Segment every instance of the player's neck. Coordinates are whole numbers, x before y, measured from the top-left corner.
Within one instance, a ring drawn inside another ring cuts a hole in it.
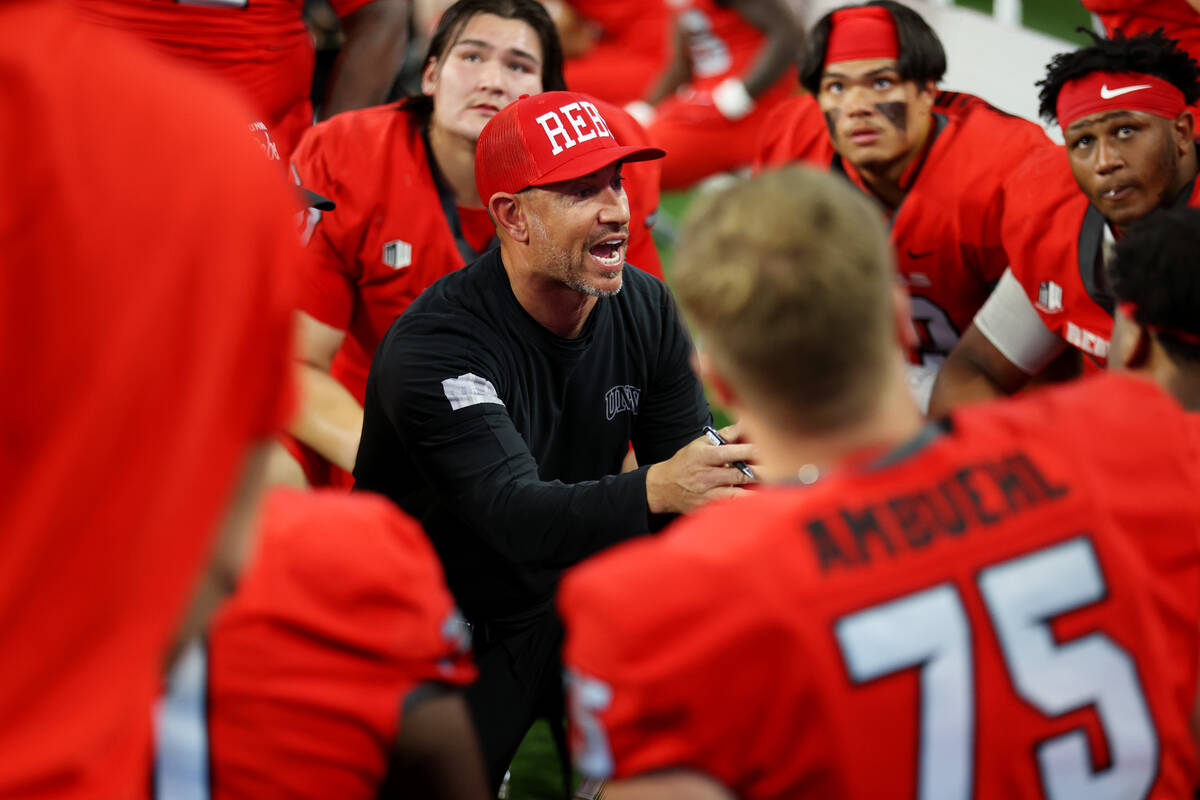
[[[863,180],[877,198],[889,209],[894,211],[902,203],[907,190],[906,183],[911,185],[911,180],[906,180],[908,171],[927,148],[933,128],[933,118],[930,114],[914,138],[915,145],[897,161],[876,165],[864,165],[857,169]]]
[[[910,393],[904,375],[904,364],[898,360],[889,379],[880,392],[878,404],[861,421],[830,433],[810,433],[790,431],[773,425],[749,411],[743,415],[742,426],[747,439],[757,446],[760,456],[756,467],[767,482],[794,482],[798,476],[807,476],[804,482],[838,471],[841,466],[859,454],[875,450],[882,455],[916,436],[925,422]]]
[[[542,326],[559,337],[571,339],[580,335],[598,299],[570,288],[559,281],[551,279],[528,263],[521,248],[506,240],[501,241],[501,258],[515,297],[522,307]]]
[[[1200,366],[1174,359],[1166,353],[1161,344],[1156,341],[1152,344],[1152,356],[1138,373],[1153,381],[1173,397],[1189,412],[1200,412]]]
[[[1185,154],[1180,160],[1177,178],[1172,192],[1171,201],[1175,200],[1186,187],[1196,179],[1200,166],[1196,146],[1188,149]]]
[[[429,129],[429,139],[434,158],[439,169],[453,191],[455,204],[462,207],[478,208],[483,206],[476,189],[474,164],[475,142],[431,123]]]

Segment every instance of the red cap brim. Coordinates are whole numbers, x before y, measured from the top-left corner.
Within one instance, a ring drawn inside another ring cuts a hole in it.
[[[617,162],[632,162],[654,160],[665,157],[666,151],[656,147],[618,146],[594,150],[558,166],[528,185],[539,186],[571,180],[588,175]]]

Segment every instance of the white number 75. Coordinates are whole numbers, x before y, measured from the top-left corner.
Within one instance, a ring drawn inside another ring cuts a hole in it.
[[[1158,740],[1133,661],[1123,649],[1102,632],[1057,644],[1048,626],[1053,617],[1102,600],[1107,590],[1091,542],[1084,536],[982,570],[977,582],[1019,696],[1049,717],[1090,705],[1094,706],[1110,746],[1112,767],[1094,772],[1086,733],[1079,729],[1041,742],[1036,751],[1045,794],[1050,800],[1140,798],[1147,794],[1157,773]],[[920,667],[920,735],[917,800],[957,800],[973,796],[974,683],[970,626],[958,590],[949,582],[840,618],[835,630],[851,679],[861,684],[903,669]]]

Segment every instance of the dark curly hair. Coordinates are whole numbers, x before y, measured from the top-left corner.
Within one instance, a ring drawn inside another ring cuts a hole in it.
[[[1110,285],[1118,301],[1130,301],[1136,305],[1135,322],[1160,329],[1156,336],[1170,357],[1200,362],[1200,346],[1172,337],[1171,331],[1182,331],[1200,336],[1200,208],[1158,208],[1131,225],[1116,245],[1116,258],[1111,260],[1107,268]]]
[[[946,69],[946,58],[944,49],[936,33],[917,12],[892,0],[874,0],[862,5],[883,7],[890,13],[896,28],[899,48],[898,71],[901,79],[920,83],[941,81]],[[829,12],[818,21],[810,33],[800,65],[799,74],[801,84],[813,94],[819,93],[828,41],[832,28],[832,16],[837,11],[860,6],[846,5]]]
[[[1048,122],[1056,122],[1058,97],[1065,83],[1097,71],[1124,73],[1143,73],[1163,79],[1181,90],[1188,105],[1194,105],[1200,97],[1200,65],[1159,29],[1153,32],[1127,38],[1119,32],[1115,38],[1107,39],[1084,28],[1078,30],[1091,36],[1095,43],[1074,51],[1055,55],[1047,66],[1046,77],[1035,84],[1041,87],[1039,95],[1039,114]]]
[[[458,40],[467,23],[477,15],[487,13],[506,19],[514,19],[526,22],[537,34],[542,50],[542,91],[557,91],[567,89],[563,73],[563,51],[557,31],[544,6],[537,0],[458,0],[442,14],[422,64],[422,72],[433,58],[442,59]],[[419,93],[406,98],[401,107],[424,121],[429,119],[433,110],[433,98]]]

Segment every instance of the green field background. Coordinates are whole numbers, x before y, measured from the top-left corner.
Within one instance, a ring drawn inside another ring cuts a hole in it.
[[[525,739],[512,765],[508,800],[559,800],[561,796],[561,780],[557,758],[548,727],[544,722],[538,722]],[[1076,0],[1025,0],[1023,7],[1023,25],[1074,42],[1086,42],[1086,37],[1075,31],[1077,27],[1091,28],[1091,18]],[[665,233],[658,241],[665,271],[669,275],[672,251],[670,232],[677,227],[693,197],[693,192],[664,192],[660,210],[661,225]],[[991,13],[992,0],[960,0],[957,5]]]

